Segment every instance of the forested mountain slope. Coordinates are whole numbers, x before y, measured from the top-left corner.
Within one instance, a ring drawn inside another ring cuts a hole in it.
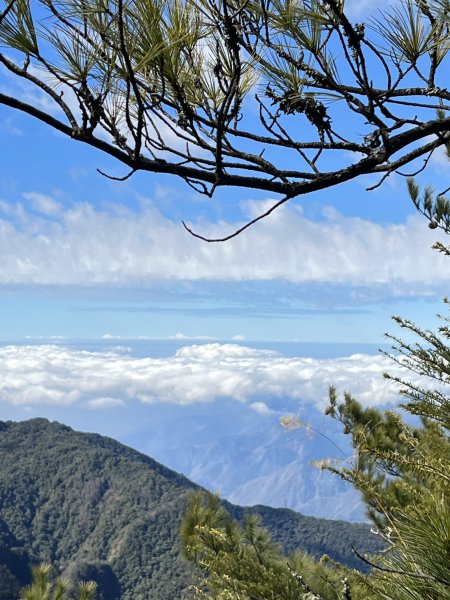
[[[186,478],[168,469],[150,458],[111,439],[99,435],[76,432],[66,426],[43,419],[34,419],[24,422],[0,422],[0,600],[14,600],[20,586],[28,581],[30,563],[48,561],[70,576],[98,580],[100,588],[99,600],[134,599],[174,600],[185,597],[184,591],[192,575],[191,567],[179,558],[178,529],[191,492],[196,486]],[[308,550],[316,555],[326,553],[338,560],[356,566],[350,550],[351,543],[363,551],[374,551],[378,540],[370,534],[367,526],[305,517],[289,510],[254,507],[276,539],[289,551],[296,547]],[[228,509],[240,519],[247,510],[227,503]]]

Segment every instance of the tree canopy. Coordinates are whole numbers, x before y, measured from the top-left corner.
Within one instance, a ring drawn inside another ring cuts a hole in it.
[[[257,515],[248,515],[241,527],[224,509],[217,497],[199,492],[194,495],[181,529],[181,534],[184,556],[199,567],[206,574],[190,587],[192,597],[237,600],[267,600],[271,599],[296,600],[301,598],[307,600],[333,600],[340,597],[351,599],[351,589],[359,594],[360,588],[357,582],[351,584],[345,579],[346,569],[334,562],[334,569],[315,561],[305,553],[296,552],[288,559],[283,555],[266,530],[261,527]],[[343,592],[343,596],[338,596],[337,589]]]
[[[289,199],[369,174],[378,176],[373,188],[394,172],[409,175],[425,168],[432,153],[450,143],[450,94],[445,77],[450,38],[448,0],[409,0],[391,7],[366,23],[354,23],[342,0],[27,0],[0,0],[0,62],[4,73],[0,82],[0,103],[31,115],[72,138],[95,147],[122,162],[127,168],[122,180],[139,170],[177,175],[199,192],[210,196],[221,186],[259,189],[280,196],[258,220]],[[46,110],[24,97],[7,94],[6,73],[46,98]]]
[[[150,598],[160,600],[182,600],[193,573],[192,566],[181,560],[178,532],[191,490],[199,489],[193,483],[148,457],[111,439],[99,435],[77,432],[63,425],[42,418],[19,422],[0,422],[0,600],[17,600],[20,588],[31,583],[31,566],[45,562],[53,565],[50,582],[62,575],[70,581],[96,581],[97,587],[96,600],[137,600]],[[250,512],[260,515],[262,525],[268,529],[276,542],[289,553],[295,548],[318,558],[325,553],[335,560],[352,568],[360,562],[350,553],[352,544],[362,552],[376,553],[382,546],[377,538],[369,535],[369,525],[325,520],[304,516],[291,510],[259,506],[247,509],[227,503],[227,509],[241,523]]]

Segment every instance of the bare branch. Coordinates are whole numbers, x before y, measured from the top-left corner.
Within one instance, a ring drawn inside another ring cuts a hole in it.
[[[224,242],[236,237],[244,231],[259,221],[267,217],[275,210],[290,199],[289,197],[286,197],[272,205],[269,209],[262,213],[257,217],[249,221],[243,226],[239,228],[232,233],[223,237],[219,238],[209,238],[195,232],[182,220],[182,224],[187,231],[194,237],[210,243]]]
[[[443,584],[444,585],[450,587],[450,582],[437,576],[427,575],[422,573],[410,572],[384,567],[373,562],[368,559],[359,553],[352,544],[351,548],[354,554],[361,560],[365,563],[374,568],[382,572],[407,576],[412,577]]]
[[[108,179],[115,181],[119,181],[121,182],[125,181],[131,177],[136,171],[135,169],[132,169],[129,173],[124,176],[120,177],[110,175],[102,171],[101,169],[97,168],[97,172]]]

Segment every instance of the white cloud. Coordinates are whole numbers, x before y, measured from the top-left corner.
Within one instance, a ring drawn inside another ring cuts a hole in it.
[[[428,229],[425,220],[415,216],[400,224],[383,225],[357,218],[344,217],[332,209],[324,214],[325,219],[319,222],[307,219],[294,204],[282,208],[241,236],[225,244],[206,244],[190,236],[180,226],[163,216],[147,202],[136,212],[119,205],[112,205],[108,211],[95,208],[88,203],[79,203],[59,213],[59,205],[51,197],[29,192],[26,197],[52,219],[32,213],[27,205],[0,203],[3,214],[0,220],[0,284],[46,284],[147,286],[162,280],[171,281],[177,280],[198,281],[202,280],[255,281],[281,280],[296,283],[329,283],[364,286],[389,286],[386,292],[395,295],[428,295],[447,286],[449,274],[449,260],[429,248],[442,234]],[[222,235],[234,229],[240,223],[204,222],[194,228],[206,235]],[[249,217],[260,212],[266,203],[248,202],[246,206]]]
[[[54,216],[58,215],[61,209],[61,205],[49,196],[41,193],[35,192],[27,192],[23,193],[23,197],[31,203],[35,209],[45,215]]]
[[[32,340],[60,340],[67,339],[67,337],[62,335],[39,336],[37,336],[27,335],[26,334],[25,339]]]
[[[250,404],[250,408],[259,414],[264,415],[272,414],[274,411],[268,407],[266,403],[262,402],[254,402]]]
[[[396,396],[396,389],[382,378],[382,373],[387,370],[394,375],[401,375],[401,370],[385,357],[356,354],[345,358],[321,359],[298,357],[286,357],[271,351],[253,349],[235,344],[209,343],[182,347],[172,356],[161,358],[134,358],[120,349],[107,352],[90,352],[71,349],[58,345],[5,346],[0,348],[0,403],[22,407],[52,405],[107,408],[138,400],[144,403],[168,402],[182,405],[205,402],[227,398],[246,403],[254,410],[260,413],[279,409],[284,400],[291,399],[323,408],[326,404],[328,384],[335,384],[340,392],[349,390],[365,405],[377,405],[392,402]]]
[[[92,409],[104,409],[121,406],[125,406],[125,402],[119,398],[103,397],[92,399],[87,402],[87,405]]]
[[[187,335],[180,332],[177,332],[175,335],[169,336],[168,335],[168,339],[177,340],[213,340],[217,339],[217,338],[210,336],[201,335],[193,336]]]

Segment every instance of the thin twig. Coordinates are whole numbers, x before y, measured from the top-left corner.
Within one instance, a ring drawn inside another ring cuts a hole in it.
[[[183,227],[194,237],[195,237],[209,243],[225,242],[237,236],[244,231],[259,221],[267,217],[275,210],[290,199],[290,196],[287,196],[277,202],[270,208],[261,214],[257,217],[248,222],[243,226],[239,228],[232,233],[228,235],[221,238],[209,238],[195,232],[183,221],[182,222]]]
[[[128,179],[135,173],[136,173],[137,169],[132,169],[129,173],[122,177],[118,177],[110,175],[102,171],[101,169],[97,168],[96,171],[101,175],[109,179],[114,181],[118,181],[122,182],[127,180]]]
[[[450,581],[437,576],[422,574],[424,573],[418,573],[383,567],[371,561],[362,555],[357,551],[353,545],[351,545],[352,552],[361,560],[365,563],[374,568],[380,571],[393,574],[397,574],[412,577],[414,577],[443,584],[450,587]]]

